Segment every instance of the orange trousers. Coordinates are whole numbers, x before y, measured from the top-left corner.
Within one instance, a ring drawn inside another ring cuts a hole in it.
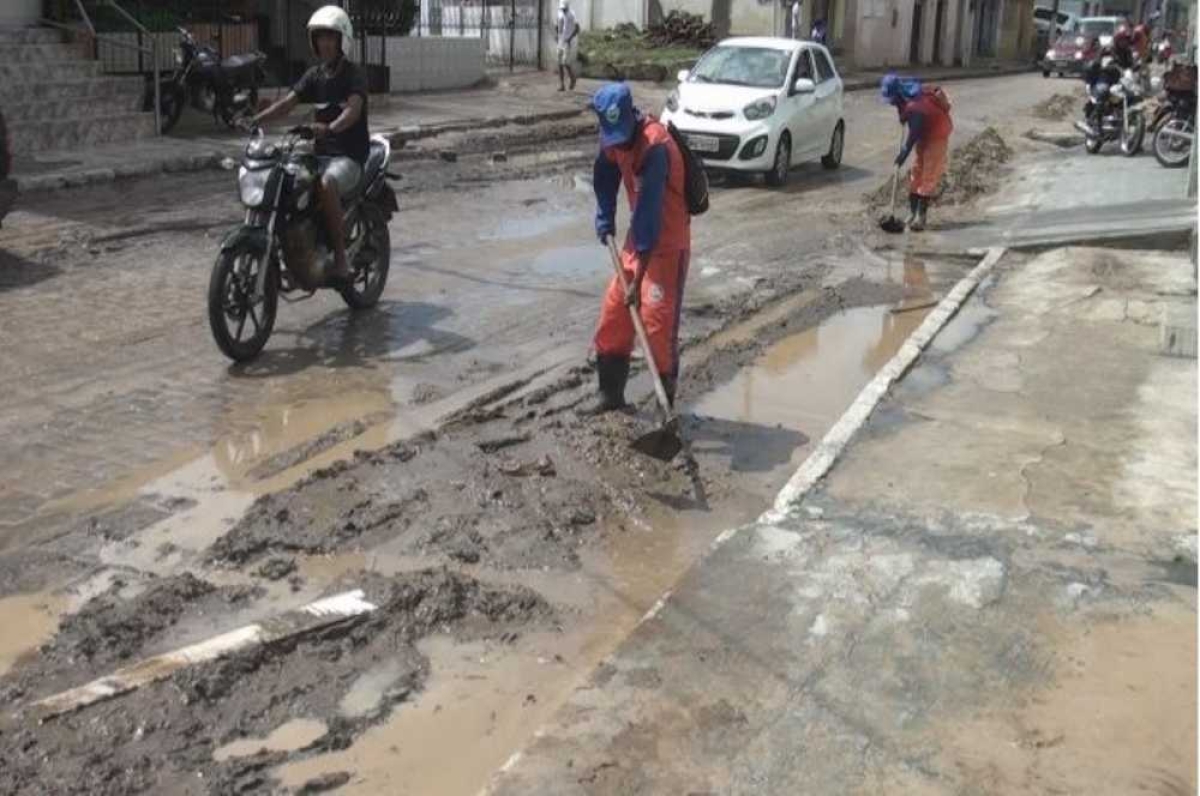
[[[640,312],[656,367],[663,377],[677,377],[679,368],[678,336],[683,302],[683,293],[688,270],[690,253],[687,249],[653,253],[643,279],[640,297]],[[636,341],[636,334],[621,284],[614,274],[603,300],[600,318],[593,342],[597,355],[627,357],[633,352]],[[620,254],[627,281],[633,281],[637,266],[637,252],[625,250]]]
[[[917,144],[914,163],[910,172],[910,192],[924,198],[933,198],[937,196],[940,182],[947,166],[949,145],[949,138],[929,139]]]

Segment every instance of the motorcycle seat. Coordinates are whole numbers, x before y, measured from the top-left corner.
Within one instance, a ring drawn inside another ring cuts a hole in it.
[[[261,56],[257,53],[247,53],[249,54],[235,55],[225,59],[221,63],[221,67],[226,70],[234,71],[246,68],[257,63]]]
[[[367,188],[374,180],[389,165],[385,162],[386,148],[384,144],[376,140],[371,139],[367,161],[364,165],[362,176],[352,193],[343,201],[352,201],[358,199]]]

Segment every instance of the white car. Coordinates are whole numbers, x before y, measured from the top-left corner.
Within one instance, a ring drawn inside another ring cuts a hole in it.
[[[783,186],[793,165],[819,158],[828,170],[840,166],[844,146],[843,83],[826,48],[815,43],[779,38],[733,38],[721,42],[702,56],[692,70],[679,74],[679,85],[668,98],[660,121],[672,123],[685,137],[691,149],[711,169],[765,174],[768,185]]]

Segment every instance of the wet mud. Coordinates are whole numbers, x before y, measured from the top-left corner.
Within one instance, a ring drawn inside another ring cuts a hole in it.
[[[1036,104],[1033,109],[1033,115],[1038,118],[1049,121],[1061,121],[1081,110],[1083,103],[1082,97],[1078,95],[1056,94]]]
[[[947,206],[965,206],[996,190],[1004,173],[1004,166],[1013,158],[1014,151],[995,127],[989,127],[962,145],[952,138],[950,156],[937,199],[937,204]],[[867,197],[867,204],[873,214],[890,203],[892,194],[892,185],[890,179]],[[904,187],[902,183],[900,192],[903,199]]]
[[[448,633],[457,639],[498,639],[510,642],[528,628],[553,628],[555,610],[532,590],[523,587],[493,587],[444,569],[388,577],[359,571],[348,577],[379,608],[358,620],[285,643],[259,647],[214,662],[179,671],[171,678],[113,700],[39,724],[19,716],[4,718],[0,724],[0,792],[17,794],[256,793],[271,789],[268,767],[293,757],[346,747],[359,734],[420,688],[429,672],[429,663],[415,643],[431,633]],[[358,710],[345,710],[345,697],[361,687],[360,679],[386,661],[386,676],[375,678],[367,687],[376,694]],[[292,721],[305,720],[299,744],[286,742],[287,731],[276,736],[276,743],[254,744],[253,738],[269,738]],[[198,580],[177,581],[168,588],[175,595],[181,588],[212,594],[212,589]],[[230,744],[250,738],[249,746],[265,747],[250,754],[230,754]],[[45,696],[47,682],[26,671],[27,680],[38,683],[38,690],[28,696]],[[128,634],[121,634],[121,651],[141,651]],[[109,615],[113,612],[104,598],[91,614]],[[74,667],[77,679],[88,669],[85,666]],[[318,724],[324,732],[310,732]]]

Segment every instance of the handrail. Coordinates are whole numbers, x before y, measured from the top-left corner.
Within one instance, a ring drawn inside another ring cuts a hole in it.
[[[150,47],[126,43],[116,38],[98,34],[81,0],[75,0],[75,5],[87,27],[87,32],[93,41],[102,41],[110,45],[131,49],[151,56],[154,91],[154,101],[155,129],[157,135],[162,135],[160,71],[158,62],[156,37],[146,28],[113,0],[100,0],[111,6],[123,17],[140,31],[150,36]],[[78,27],[53,20],[42,18],[39,23],[77,33],[79,32]]]

